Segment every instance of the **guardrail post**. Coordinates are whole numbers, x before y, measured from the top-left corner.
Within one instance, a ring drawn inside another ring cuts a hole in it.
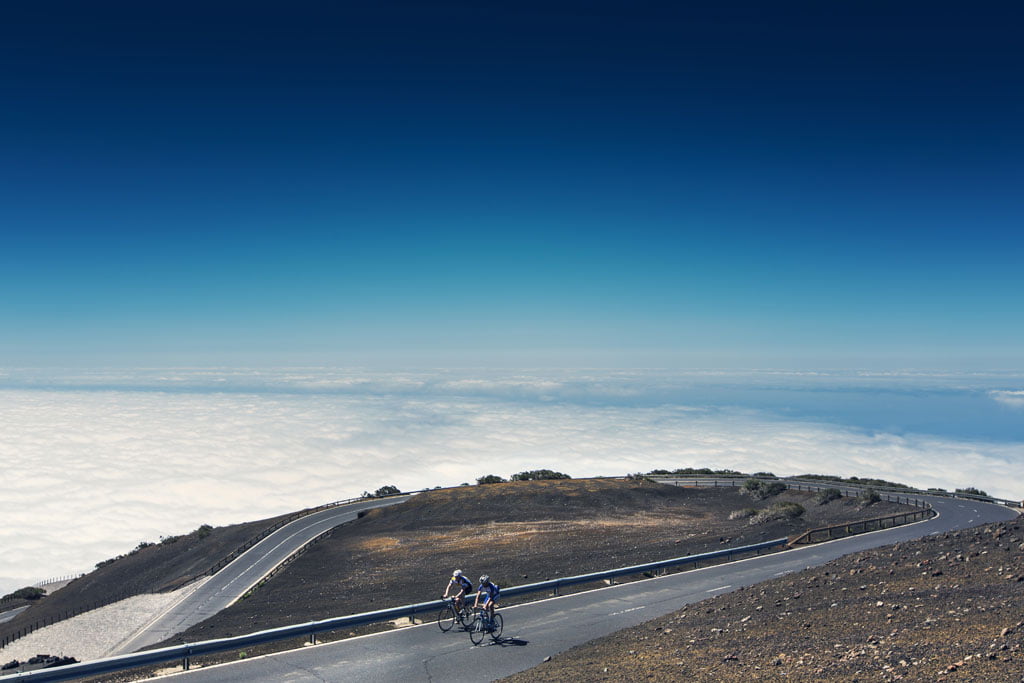
[[[190,660],[191,648],[186,649],[182,662],[183,670],[187,671],[190,670]]]

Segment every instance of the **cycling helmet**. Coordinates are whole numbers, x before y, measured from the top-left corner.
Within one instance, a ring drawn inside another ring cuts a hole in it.
[[[489,583],[489,576],[487,575],[482,575],[480,578],[480,583],[484,584]]]
[[[462,571],[458,569],[456,569],[455,571],[454,569],[453,576],[455,577],[459,577],[462,575]]]

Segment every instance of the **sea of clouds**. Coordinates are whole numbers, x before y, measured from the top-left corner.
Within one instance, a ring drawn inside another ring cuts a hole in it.
[[[925,487],[979,486],[994,495],[1019,499],[1024,478],[1024,449],[1021,440],[965,438],[879,429],[779,408],[779,391],[822,391],[825,397],[844,387],[870,393],[962,392],[1002,413],[1006,425],[1024,417],[1024,383],[1019,377],[969,377],[928,374],[866,375],[823,373],[686,373],[589,371],[381,373],[316,369],[282,370],[150,370],[73,372],[0,371],[0,457],[4,470],[0,514],[0,593],[54,576],[89,570],[96,562],[131,550],[137,543],[188,531],[206,523],[218,525],[248,521],[354,496],[388,483],[406,490],[471,482],[485,474],[509,475],[526,469],[551,468],[579,477],[692,466],[796,474],[810,472],[879,477]],[[774,399],[759,408],[757,397],[737,399],[736,387],[764,387]]]

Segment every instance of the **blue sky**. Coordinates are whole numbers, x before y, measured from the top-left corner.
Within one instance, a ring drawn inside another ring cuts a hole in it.
[[[0,112],[0,363],[14,365],[227,363],[556,364],[1024,368],[1023,202],[1024,51],[1015,30],[1022,16],[1010,2],[957,7],[940,3],[729,3],[701,9],[674,3],[375,3],[371,9],[350,3],[68,3],[52,2],[0,9],[0,84],[7,104]]]

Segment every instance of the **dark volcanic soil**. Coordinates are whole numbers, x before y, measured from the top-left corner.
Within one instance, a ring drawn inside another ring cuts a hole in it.
[[[428,491],[401,505],[373,510],[362,518],[336,529],[331,536],[315,545],[243,601],[167,642],[187,642],[240,634],[277,626],[439,598],[450,572],[458,567],[474,578],[486,572],[500,585],[508,586],[769,540],[828,523],[879,516],[907,508],[883,502],[862,510],[849,498],[818,507],[807,493],[791,492],[757,503],[736,489],[685,489],[643,481],[605,480],[516,482]],[[731,511],[753,506],[762,507],[784,500],[800,502],[808,509],[805,518],[751,526],[746,519],[728,520]]]
[[[683,610],[559,654],[550,661],[506,680],[516,683],[542,681],[740,681],[763,680],[823,681],[1023,681],[1024,673],[1024,525],[1019,521],[942,535],[845,557],[826,565],[692,605]]]

